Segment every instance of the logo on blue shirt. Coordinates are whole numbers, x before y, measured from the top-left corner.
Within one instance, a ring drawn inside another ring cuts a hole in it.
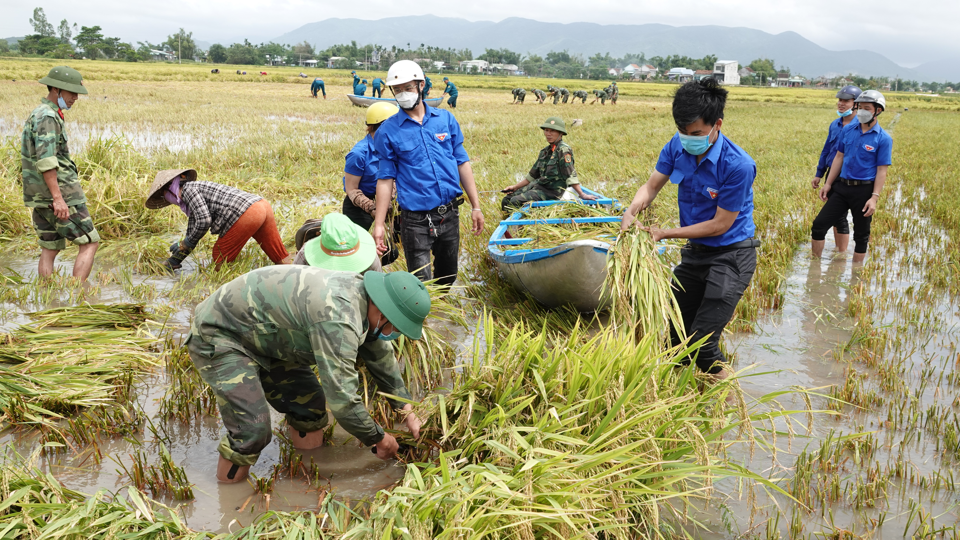
[[[448,133],[438,133],[435,135],[438,140],[438,141],[442,142],[448,137]]]

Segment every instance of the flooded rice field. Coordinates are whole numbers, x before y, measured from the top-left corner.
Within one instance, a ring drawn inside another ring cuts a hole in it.
[[[416,464],[381,461],[336,426],[329,444],[311,452],[292,451],[278,415],[271,420],[278,432],[244,484],[220,485],[213,479],[222,427],[214,403],[180,347],[196,305],[221,284],[268,261],[251,242],[233,267],[214,272],[207,237],[174,277],[157,267],[187,224],[177,212],[146,212],[141,198],[157,170],[181,166],[268,198],[287,244],[302,221],[340,207],[344,155],[364,134],[362,114],[330,83],[330,100],[311,100],[304,84],[122,83],[100,80],[93,99],[84,99],[68,116],[68,134],[103,242],[87,288],[69,282],[75,249],[63,251],[53,285],[37,283],[35,241],[19,188],[19,133],[25,113],[35,105],[34,85],[13,84],[0,105],[0,249],[0,334],[21,335],[37,310],[84,304],[144,303],[153,321],[136,331],[149,361],[116,386],[114,416],[98,416],[97,407],[59,408],[62,418],[45,415],[0,391],[6,428],[0,436],[6,459],[1,474],[41,479],[41,472],[88,497],[103,489],[96,502],[127,499],[124,515],[149,515],[129,496],[131,486],[172,509],[158,513],[181,518],[191,533],[171,525],[171,538],[201,538],[247,530],[263,516],[279,519],[266,538],[311,537],[285,530],[296,520],[316,519],[315,538],[431,538],[444,531],[493,538],[600,538],[596,531],[611,523],[608,538],[956,538],[960,503],[953,473],[960,458],[958,294],[960,290],[960,189],[952,149],[928,138],[932,130],[960,129],[960,117],[952,112],[918,110],[885,121],[896,139],[894,161],[865,264],[855,264],[828,241],[823,259],[810,259],[808,227],[820,204],[806,188],[832,106],[820,93],[735,89],[723,129],[756,159],[760,173],[755,189],[761,262],[723,345],[738,372],[744,407],[724,408],[716,390],[671,364],[676,358],[652,337],[632,344],[610,330],[614,316],[579,317],[568,310],[544,311],[500,280],[486,253],[486,242],[499,215],[499,189],[524,174],[543,143],[537,127],[548,110],[584,119],[569,135],[584,185],[626,201],[649,173],[662,143],[674,133],[665,89],[625,83],[620,104],[604,108],[509,107],[509,89],[464,90],[458,110],[488,221],[482,236],[462,230],[460,288],[438,303],[427,343],[403,345],[405,373],[423,412],[431,451]],[[650,218],[665,224],[676,223],[675,192],[664,191]],[[792,125],[790,148],[770,144],[771,125]],[[0,509],[0,528],[15,516]]]

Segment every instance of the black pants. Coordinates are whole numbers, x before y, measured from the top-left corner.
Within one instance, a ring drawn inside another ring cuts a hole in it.
[[[874,187],[873,183],[852,186],[848,185],[837,179],[832,186],[826,202],[815,219],[812,226],[812,239],[817,241],[824,240],[826,233],[837,221],[840,216],[845,219],[848,209],[851,213],[853,218],[853,236],[855,244],[855,253],[866,253],[870,235],[872,216],[868,217],[864,216],[863,211],[864,206],[872,195]]]
[[[721,251],[699,251],[688,246],[681,249],[681,263],[673,270],[680,287],[674,286],[673,292],[680,309],[685,330],[692,343],[709,336],[697,353],[696,362],[699,369],[708,373],[717,373],[723,368],[715,363],[726,361],[718,345],[724,328],[733,316],[737,305],[755,272],[757,256],[755,247]],[[674,345],[681,343],[676,329],[671,328],[671,340]]]
[[[849,223],[847,219],[847,215],[845,212],[837,221],[834,225],[836,229],[835,234],[850,234],[850,230]],[[830,167],[827,167],[822,178],[825,182],[828,177],[829,177]]]
[[[423,282],[437,277],[437,283],[441,285],[452,285],[456,279],[458,270],[459,242],[459,225],[458,208],[453,208],[442,214],[435,211],[425,212],[417,212],[401,210],[400,236],[407,262],[408,271],[415,273]],[[434,259],[432,273],[430,266],[431,252]]]

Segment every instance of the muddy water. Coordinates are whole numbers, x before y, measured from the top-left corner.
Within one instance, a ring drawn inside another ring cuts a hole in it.
[[[90,494],[102,488],[115,492],[130,483],[120,472],[119,462],[130,468],[134,451],[141,447],[151,464],[156,463],[161,441],[166,446],[176,464],[183,467],[194,488],[195,500],[184,502],[158,498],[162,502],[179,508],[190,527],[199,530],[224,531],[248,524],[258,515],[268,510],[314,510],[327,491],[333,490],[341,500],[356,502],[371,498],[378,490],[391,486],[403,477],[405,467],[395,461],[383,462],[337,426],[333,443],[312,451],[302,451],[303,461],[309,466],[312,459],[318,466],[320,475],[329,480],[318,488],[309,486],[304,480],[278,478],[269,499],[255,493],[250,482],[226,485],[216,482],[217,449],[222,433],[219,417],[199,417],[186,422],[164,422],[159,416],[158,405],[169,383],[160,372],[136,384],[136,394],[139,405],[156,429],[157,437],[147,425],[136,440],[108,439],[100,443],[101,459],[99,464],[92,450],[40,460],[40,465],[69,487]],[[71,304],[64,299],[56,299],[45,305],[33,304],[18,306],[0,303],[0,311],[9,315],[0,320],[0,333],[29,321],[22,312]],[[37,445],[34,437],[7,431],[0,435],[0,446],[28,457]],[[279,457],[279,448],[275,439],[267,447],[250,473],[268,478]],[[107,285],[85,299],[92,303],[133,302],[119,285]],[[0,259],[0,268],[9,268],[27,279],[33,279],[36,274],[36,260],[19,259]],[[193,309],[192,305],[177,311],[167,320],[175,339],[188,330]],[[175,286],[175,278],[149,278],[133,275],[133,284],[154,287],[161,295]],[[57,262],[59,270],[68,274],[72,269],[72,260]],[[283,416],[273,412],[272,421],[275,428]],[[105,270],[98,264],[93,273]]]
[[[878,470],[891,470],[899,465],[928,480],[938,475],[953,477],[954,463],[942,456],[942,445],[923,425],[924,413],[951,408],[957,389],[941,382],[953,372],[960,332],[957,304],[945,296],[933,302],[913,298],[914,288],[924,280],[924,254],[942,248],[943,236],[927,220],[912,215],[910,220],[925,240],[903,245],[878,243],[871,245],[872,256],[883,258],[883,264],[872,267],[878,278],[864,281],[865,268],[851,262],[851,254],[837,253],[830,237],[822,260],[812,260],[807,246],[802,246],[794,260],[787,281],[784,309],[759,321],[755,333],[727,335],[726,346],[734,353],[736,369],[756,374],[742,379],[741,386],[751,398],[793,387],[820,388],[819,393],[828,394],[831,386],[843,384],[848,369],[865,376],[864,389],[884,396],[884,403],[870,407],[842,406],[839,416],[816,415],[808,432],[805,418],[798,417],[792,427],[799,437],[787,437],[784,422],[775,423],[781,434],[767,439],[778,449],[775,456],[759,447],[754,453],[734,446],[731,456],[751,469],[780,480],[777,484],[789,492],[799,451],[815,452],[827,437],[868,432],[878,440],[878,451],[864,464]],[[717,486],[721,496],[707,503],[699,516],[710,532],[700,534],[705,539],[749,536],[790,537],[791,518],[803,525],[802,535],[834,535],[847,531],[882,538],[899,538],[918,527],[918,506],[939,526],[954,527],[960,518],[957,495],[953,489],[934,490],[893,475],[882,484],[887,495],[862,506],[851,503],[864,488],[865,471],[847,451],[847,461],[837,477],[842,499],[838,502],[813,501],[814,509],[808,513],[787,497],[754,490],[755,499],[735,481],[725,481]],[[906,386],[905,396],[883,391],[884,375],[858,361],[847,363],[856,353],[854,322],[847,313],[852,290],[863,282],[871,298],[891,297],[891,307],[881,310],[873,327],[890,329],[896,344],[889,353],[899,364],[893,377]],[[906,406],[919,413],[914,420],[890,427],[887,420],[891,412]],[[788,397],[779,401],[785,409],[806,409],[801,399]],[[920,324],[904,324],[903,308],[919,310],[913,319]],[[813,409],[827,409],[827,399],[813,396]]]

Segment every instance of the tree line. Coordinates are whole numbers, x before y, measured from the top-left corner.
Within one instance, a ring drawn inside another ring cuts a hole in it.
[[[52,58],[85,58],[135,62],[155,60],[166,60],[246,65],[301,65],[304,60],[316,60],[320,67],[386,70],[395,60],[406,59],[418,61],[428,73],[457,68],[460,62],[475,59],[470,49],[441,48],[424,44],[386,47],[376,44],[359,45],[354,41],[317,50],[306,41],[292,46],[273,42],[254,44],[246,40],[226,46],[216,42],[205,51],[196,45],[192,33],[181,28],[161,43],[137,42],[137,47],[118,38],[105,36],[100,26],[79,26],[64,19],[55,27],[42,8],[36,7],[29,22],[35,32],[24,37],[11,48],[6,40],[0,39],[0,55],[42,56]],[[630,53],[619,57],[598,53],[588,57],[563,51],[551,51],[544,55],[524,54],[504,48],[496,49],[488,48],[475,58],[494,64],[515,65],[525,74],[548,78],[589,79],[612,79],[618,77],[610,73],[611,68],[623,68],[631,64],[652,66],[658,70],[653,80],[662,79],[670,69],[681,67],[693,70],[712,70],[717,59],[715,55],[694,58],[681,55],[655,56],[648,57],[643,53]],[[862,88],[883,88],[888,84],[896,90],[937,92],[960,87],[960,83],[922,82],[881,77],[863,77],[850,74],[845,79]],[[754,74],[741,77],[741,84],[765,86],[776,80],[779,73],[791,74],[790,68],[781,65],[778,69],[773,59],[759,58],[748,63]]]

